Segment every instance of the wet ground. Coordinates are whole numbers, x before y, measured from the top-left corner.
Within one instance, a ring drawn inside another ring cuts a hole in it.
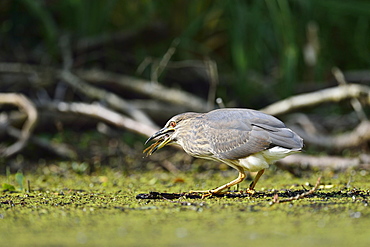
[[[191,173],[173,175],[166,172],[139,172],[128,175],[109,169],[90,176],[71,173],[59,174],[45,168],[41,171],[16,177],[14,174],[0,177],[3,187],[0,197],[0,240],[8,246],[64,246],[68,245],[107,246],[244,246],[252,245],[271,246],[370,246],[370,212],[369,208],[370,192],[369,172],[365,171],[349,172],[341,175],[324,174],[319,185],[315,191],[302,198],[282,203],[272,203],[276,198],[283,200],[298,196],[311,190],[317,181],[318,175],[314,174],[305,178],[295,178],[285,172],[267,172],[257,185],[255,194],[244,193],[242,189],[247,187],[250,181],[244,182],[233,191],[221,196],[213,196],[202,199],[199,194],[187,194],[186,192],[193,189],[203,190],[216,187],[234,178],[235,174],[231,172]],[[24,181],[21,189],[19,180]]]

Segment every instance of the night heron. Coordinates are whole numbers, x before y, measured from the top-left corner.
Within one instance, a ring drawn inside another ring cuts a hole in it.
[[[243,181],[246,176],[245,171],[254,172],[258,172],[255,178],[249,187],[248,192],[253,192],[256,184],[266,168],[272,163],[289,155],[301,151],[303,146],[303,139],[286,126],[283,122],[272,116],[255,110],[247,109],[226,108],[211,111],[207,113],[198,113],[190,112],[177,115],[173,117],[166,123],[164,127],[149,138],[145,144],[153,139],[158,138],[156,142],[144,150],[149,155],[167,145],[172,143],[179,144],[189,155],[199,158],[207,159],[224,163],[238,170],[239,174],[236,179],[224,185],[208,191],[200,191],[208,194],[206,195],[219,194],[226,189]]]

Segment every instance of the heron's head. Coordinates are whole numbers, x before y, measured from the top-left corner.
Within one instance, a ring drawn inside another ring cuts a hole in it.
[[[158,137],[157,141],[144,150],[143,153],[147,152],[147,155],[151,155],[156,151],[171,143],[176,143],[178,137],[180,133],[182,133],[188,129],[187,124],[191,119],[201,114],[200,113],[188,112],[187,113],[183,113],[175,116],[168,120],[164,127],[150,137],[145,143],[146,144],[152,140]]]

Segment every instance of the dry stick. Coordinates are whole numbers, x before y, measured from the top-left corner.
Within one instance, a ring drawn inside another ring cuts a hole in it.
[[[195,111],[206,111],[206,102],[199,98],[189,93],[178,90],[165,87],[159,84],[155,85],[149,81],[133,77],[108,72],[99,70],[80,70],[75,73],[85,80],[95,83],[100,83],[103,81],[108,81],[113,82],[125,89],[173,104],[185,106]],[[276,115],[281,115],[306,107],[312,107],[325,102],[337,102],[352,98],[363,98],[365,103],[370,105],[370,87],[366,85],[352,84],[348,84],[340,87],[335,87],[309,93],[293,96],[281,101],[272,104],[260,110],[269,114]],[[34,66],[26,64],[12,63],[0,63],[0,72],[17,73],[58,74],[60,70],[38,66]]]
[[[136,70],[136,74],[140,75],[143,74],[144,70],[151,64],[153,63],[153,58],[151,57],[146,57],[139,65]]]
[[[190,110],[202,112],[206,111],[206,101],[190,93],[180,90],[166,87],[158,83],[152,83],[148,80],[116,73],[112,73],[107,71],[94,69],[95,70],[75,70],[77,76],[84,80],[94,84],[101,85],[107,82],[115,83],[118,86],[128,91],[133,92],[168,103],[185,107]],[[0,72],[8,73],[29,74],[37,74],[36,78],[41,77],[34,86],[43,86],[52,84],[52,78],[61,73],[61,70],[50,68],[52,67],[29,65],[30,64],[14,63],[0,63]],[[129,112],[125,109],[126,105],[131,106],[126,100],[125,103],[121,105],[119,103],[112,105],[123,112]],[[96,92],[94,91],[90,97],[101,99],[100,95],[104,94],[105,91]],[[83,93],[86,93],[82,84],[77,89]],[[188,62],[194,65],[197,61]],[[88,84],[89,88],[97,88]],[[179,62],[175,64],[181,64]]]
[[[218,74],[217,69],[217,64],[215,61],[208,59],[204,62],[206,63],[207,71],[206,69],[210,81],[210,85],[209,90],[207,104],[207,110],[211,110],[214,109],[214,108],[216,93],[217,86],[219,82]]]
[[[293,197],[286,199],[279,200],[279,198],[278,194],[275,194],[272,201],[270,202],[270,206],[274,205],[275,204],[281,203],[288,202],[296,200],[302,199],[314,193],[320,184],[321,176],[317,179],[317,181],[315,185],[312,189],[308,191]]]
[[[72,51],[70,45],[70,39],[69,35],[65,34],[61,36],[59,40],[59,45],[62,53],[63,61],[63,69],[66,70],[71,70],[71,69],[73,65],[73,56]]]
[[[370,154],[362,154],[357,157],[349,158],[350,157],[330,156],[324,156],[320,157],[312,155],[300,154],[294,154],[278,161],[275,165],[281,169],[288,171],[297,176],[299,176],[303,170],[311,169],[316,170],[330,170],[338,172],[342,172],[350,168],[360,170],[358,169],[370,170]]]
[[[348,84],[340,87],[335,87],[313,92],[290,97],[286,99],[272,104],[260,110],[266,113],[273,115],[280,115],[300,109],[306,107],[312,107],[321,104],[325,102],[337,102],[348,99],[355,98],[363,98],[366,104],[370,105],[370,87],[365,85],[352,84]]]
[[[64,35],[60,40],[60,45],[62,53],[63,59],[63,69],[60,73],[60,76],[63,80],[76,89],[86,94],[91,97],[95,97],[105,101],[109,104],[119,110],[123,104],[127,112],[130,116],[137,120],[147,124],[155,126],[154,122],[145,114],[121,98],[117,95],[95,87],[90,85],[79,78],[70,72],[70,70],[73,64],[72,51],[70,45],[70,40],[68,36]]]
[[[140,122],[144,123],[148,125],[156,126],[143,112],[136,109],[130,104],[126,101],[117,95],[113,93],[107,91],[90,85],[76,76],[70,72],[65,70],[60,73],[60,78],[62,79],[74,88],[83,93],[91,97],[106,101],[109,105],[117,109],[125,109],[127,113],[136,120]]]
[[[57,103],[48,105],[48,109],[52,110],[56,110],[65,113],[73,113],[80,114],[88,116],[99,119],[114,125],[118,127],[125,128],[133,132],[147,136],[151,136],[154,133],[159,129],[147,124],[139,122],[113,111],[100,105],[96,104],[78,103],[74,103],[61,102]]]
[[[36,87],[44,87],[53,83],[56,70],[51,67],[46,66],[42,65],[36,66],[38,65],[32,65],[24,63],[0,63],[0,72],[5,73],[12,73],[21,74],[25,75],[25,79],[22,81],[17,81],[16,85],[20,85],[27,88],[31,86]]]
[[[133,92],[172,104],[184,106],[193,111],[206,111],[206,102],[202,99],[190,93],[186,92],[176,89],[166,87],[158,83],[152,83],[146,80],[129,76],[93,69],[95,70],[82,70],[76,71],[76,74],[83,79],[92,83],[97,84],[101,84],[107,82],[114,82],[118,86],[129,91]]]
[[[205,111],[206,102],[188,93],[184,93],[178,90],[166,88],[161,85],[154,85],[148,81],[132,77],[97,70],[89,71],[81,71],[76,73],[85,79],[95,83],[106,81],[113,81],[118,85],[128,90],[143,94],[150,97],[162,100],[166,102],[181,105],[186,105],[191,109],[197,111]],[[277,115],[296,110],[303,107],[313,106],[322,103],[331,101],[336,102],[350,98],[364,98],[370,106],[370,87],[365,85],[349,84],[344,86],[326,89],[310,93],[294,96],[271,105],[261,110],[274,115]],[[48,74],[54,74],[59,72],[59,70],[47,69],[44,67],[13,63],[0,63],[0,72],[23,73],[44,73],[46,70]],[[96,94],[100,95],[104,94],[104,91],[97,92],[93,90],[94,92],[92,96]],[[126,104],[120,105],[118,102],[115,106],[123,109]],[[81,92],[85,93],[83,85],[79,86]],[[88,85],[88,88],[95,87]],[[98,95],[97,98],[101,99]]]
[[[157,66],[152,66],[155,68],[152,70],[151,77],[151,81],[154,82],[158,82],[158,78],[162,73],[167,66],[171,58],[175,52],[177,47],[180,42],[180,39],[175,39],[172,43],[170,48],[167,51],[157,65],[157,62],[153,64]]]
[[[324,130],[323,127],[315,125],[314,121],[305,114],[303,113],[296,113],[291,117],[293,118],[295,123],[299,124],[307,134],[322,134],[319,132]]]
[[[370,121],[364,120],[357,125],[352,131],[332,136],[322,135],[312,135],[307,133],[298,127],[294,128],[294,131],[298,134],[308,143],[314,144],[318,146],[323,147],[334,149],[343,149],[347,148],[360,146],[361,144],[365,143],[370,140]]]
[[[42,148],[63,158],[71,159],[75,159],[77,156],[76,152],[63,143],[55,143],[49,142],[49,141],[42,138],[39,138],[35,136],[30,136],[28,142],[31,142],[36,145]],[[17,129],[13,127],[7,125],[6,129],[7,133],[11,136],[20,139],[22,135],[21,133],[22,132]]]
[[[351,98],[351,104],[353,108],[357,114],[360,120],[363,121],[367,120],[366,114],[365,113],[360,102],[357,98],[353,98],[352,100]],[[348,84],[344,76],[344,75],[340,69],[336,67],[334,67],[333,69],[332,67],[332,72],[337,81],[340,86],[343,86]]]
[[[4,156],[7,157],[14,154],[22,149],[26,145],[28,140],[30,137],[32,132],[35,127],[38,118],[38,114],[34,104],[23,95],[14,93],[0,93],[0,104],[10,104],[18,106],[19,109],[24,111],[27,115],[27,119],[23,126],[22,130],[20,134],[17,142],[8,147],[2,152],[0,152],[0,156]]]

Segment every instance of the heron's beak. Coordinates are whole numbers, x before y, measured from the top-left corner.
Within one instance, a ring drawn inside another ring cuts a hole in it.
[[[162,148],[172,141],[169,134],[175,131],[175,128],[171,127],[167,127],[163,128],[150,137],[145,143],[146,144],[150,141],[158,137],[161,137],[155,143],[148,147],[149,148],[144,149],[143,153],[147,152],[147,155],[151,155],[152,154],[156,151]]]

